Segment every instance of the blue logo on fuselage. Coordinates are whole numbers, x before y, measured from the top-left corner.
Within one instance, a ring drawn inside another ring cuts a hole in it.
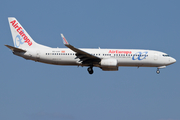
[[[132,58],[132,60],[142,60],[146,58],[147,57],[147,53],[149,52],[138,52],[134,54]]]

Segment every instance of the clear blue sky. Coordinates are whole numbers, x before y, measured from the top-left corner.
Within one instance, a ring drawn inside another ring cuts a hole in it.
[[[180,32],[180,0],[99,0],[93,0],[89,1],[83,0],[31,0],[27,1],[23,0],[0,0],[0,49],[1,53],[0,72],[0,120],[180,120],[180,74],[179,70]],[[156,68],[148,68],[120,67],[118,72],[105,72],[98,68],[94,68],[95,72],[93,75],[89,75],[86,67],[56,66],[26,60],[22,58],[13,55],[11,51],[3,45],[13,45],[13,43],[7,18],[9,17],[16,17],[21,24],[36,42],[52,47],[65,47],[59,33],[63,33],[69,42],[76,47],[85,48],[121,48],[125,49],[132,48],[149,49],[161,51],[167,53],[178,61],[174,64],[169,66],[165,69],[162,69],[159,75],[156,74]]]

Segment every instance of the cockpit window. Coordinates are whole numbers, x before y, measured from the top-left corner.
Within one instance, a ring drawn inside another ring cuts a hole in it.
[[[165,54],[162,55],[165,57],[169,57],[169,55]]]

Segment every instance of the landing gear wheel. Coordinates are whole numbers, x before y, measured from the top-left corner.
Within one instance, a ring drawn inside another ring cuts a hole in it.
[[[89,74],[93,74],[93,69],[94,68],[90,67],[86,70],[88,70]]]
[[[158,75],[160,72],[158,68],[156,72]]]

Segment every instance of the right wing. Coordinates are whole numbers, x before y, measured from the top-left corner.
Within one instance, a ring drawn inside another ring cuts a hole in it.
[[[64,45],[70,49],[75,52],[77,57],[75,58],[79,58],[81,63],[83,64],[87,64],[91,65],[94,64],[98,64],[101,60],[102,59],[98,57],[84,51],[74,47],[75,46],[70,45],[66,39],[63,34],[61,34],[62,40],[63,38]]]

